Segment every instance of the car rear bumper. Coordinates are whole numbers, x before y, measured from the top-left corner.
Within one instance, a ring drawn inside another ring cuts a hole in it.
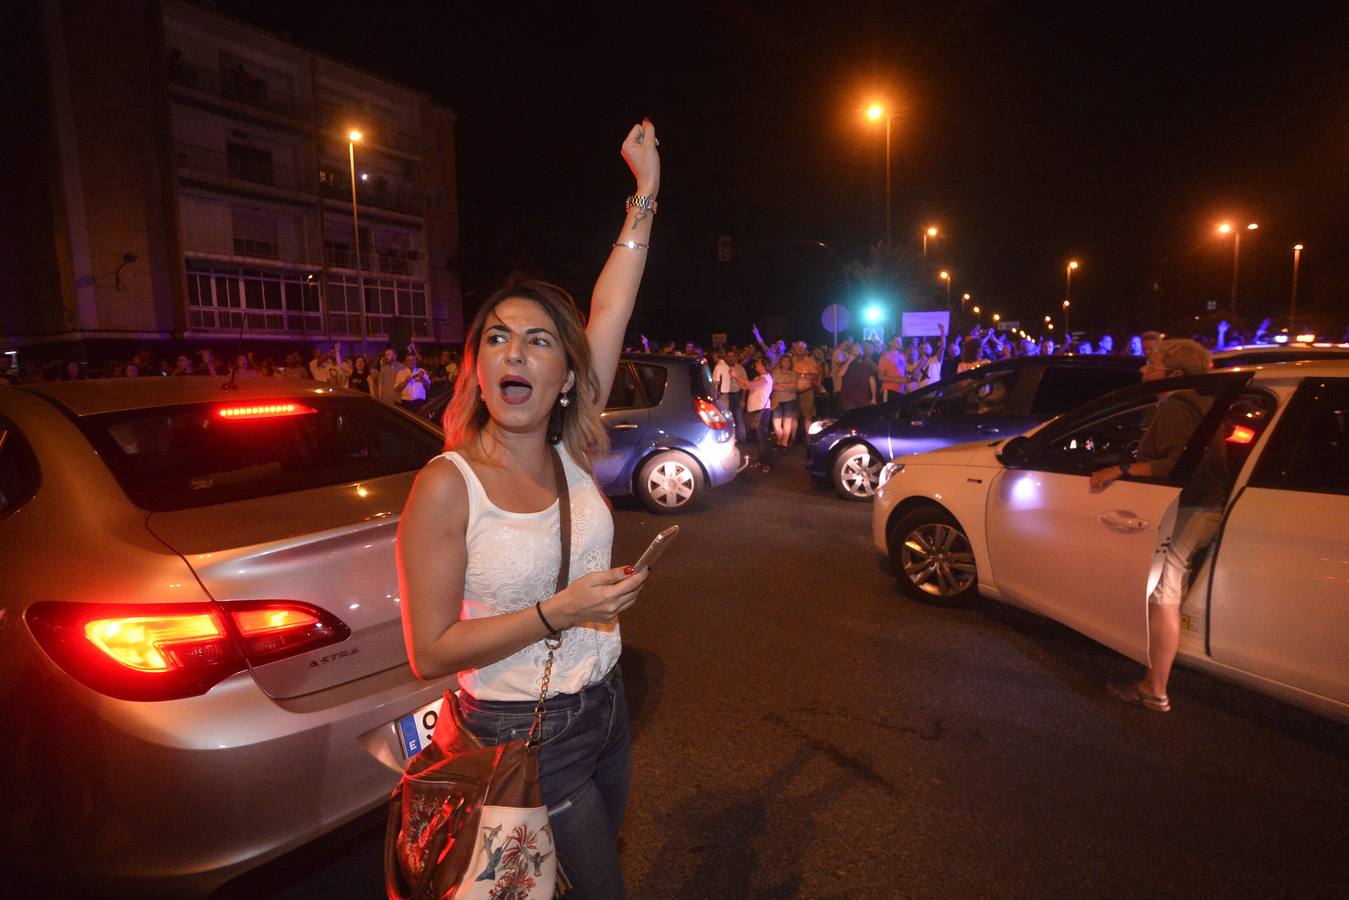
[[[741,452],[737,443],[734,439],[719,442],[710,437],[700,449],[700,456],[707,474],[708,483],[713,486],[729,483],[737,476],[740,467]]]
[[[200,697],[154,703],[122,701],[98,695],[39,664],[24,672],[25,691],[10,693],[6,707],[21,697],[44,699],[5,711],[8,720],[19,723],[18,748],[6,782],[12,853],[19,876],[50,887],[127,895],[202,895],[251,868],[318,837],[386,801],[404,766],[395,721],[438,697],[446,683],[417,681],[406,665],[304,697],[277,702],[264,695],[247,672],[238,674]]]

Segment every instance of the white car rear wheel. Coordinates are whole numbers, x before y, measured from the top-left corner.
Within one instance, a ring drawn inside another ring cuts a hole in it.
[[[639,500],[651,511],[660,514],[680,512],[692,504],[700,494],[703,486],[702,472],[698,464],[685,454],[677,451],[667,451],[655,455],[644,463],[638,474],[635,487]]]

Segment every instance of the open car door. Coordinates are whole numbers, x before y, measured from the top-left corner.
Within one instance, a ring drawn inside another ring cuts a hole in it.
[[[992,581],[1007,598],[1064,624],[1140,662],[1148,662],[1147,598],[1159,578],[1164,542],[1170,538],[1185,485],[1222,420],[1224,412],[1249,373],[1196,376],[1146,384],[1116,392],[1054,420],[1030,438],[1015,438],[1002,452],[1005,468],[997,473],[988,495],[986,529]],[[1190,436],[1187,446],[1168,478],[1125,477],[1097,492],[1089,487],[1089,473],[1130,458],[1164,395],[1185,388],[1211,399],[1212,404]]]

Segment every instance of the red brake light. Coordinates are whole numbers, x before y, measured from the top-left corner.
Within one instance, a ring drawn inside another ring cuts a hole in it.
[[[1248,444],[1252,442],[1256,436],[1256,432],[1252,429],[1248,427],[1240,425],[1236,425],[1233,431],[1226,439],[1228,443],[1239,444]]]
[[[203,603],[152,605],[122,605],[43,602],[30,607],[24,616],[37,641],[56,663],[86,686],[113,697],[131,700],[163,700],[197,696],[251,664],[261,664],[347,639],[351,631],[337,618],[308,604],[291,601],[242,601],[221,604]]]
[[[714,430],[725,430],[729,425],[727,419],[715,404],[705,398],[693,398],[693,406],[695,411],[706,426]]]
[[[350,629],[337,618],[309,604],[286,601],[238,601],[225,604],[249,662],[253,664],[260,664],[343,641],[350,636]]]
[[[220,407],[216,411],[217,417],[223,420],[233,421],[251,419],[272,418],[311,414],[317,411],[312,407],[291,401],[268,403],[239,404]]]

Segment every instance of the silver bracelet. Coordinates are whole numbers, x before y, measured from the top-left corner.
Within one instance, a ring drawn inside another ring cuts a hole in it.
[[[649,249],[650,243],[631,241],[623,241],[621,242],[616,242],[611,245],[615,248],[622,247],[635,250],[643,249]]]
[[[656,215],[658,205],[656,199],[650,195],[633,194],[626,198],[625,203],[625,208],[630,210],[635,207]]]

